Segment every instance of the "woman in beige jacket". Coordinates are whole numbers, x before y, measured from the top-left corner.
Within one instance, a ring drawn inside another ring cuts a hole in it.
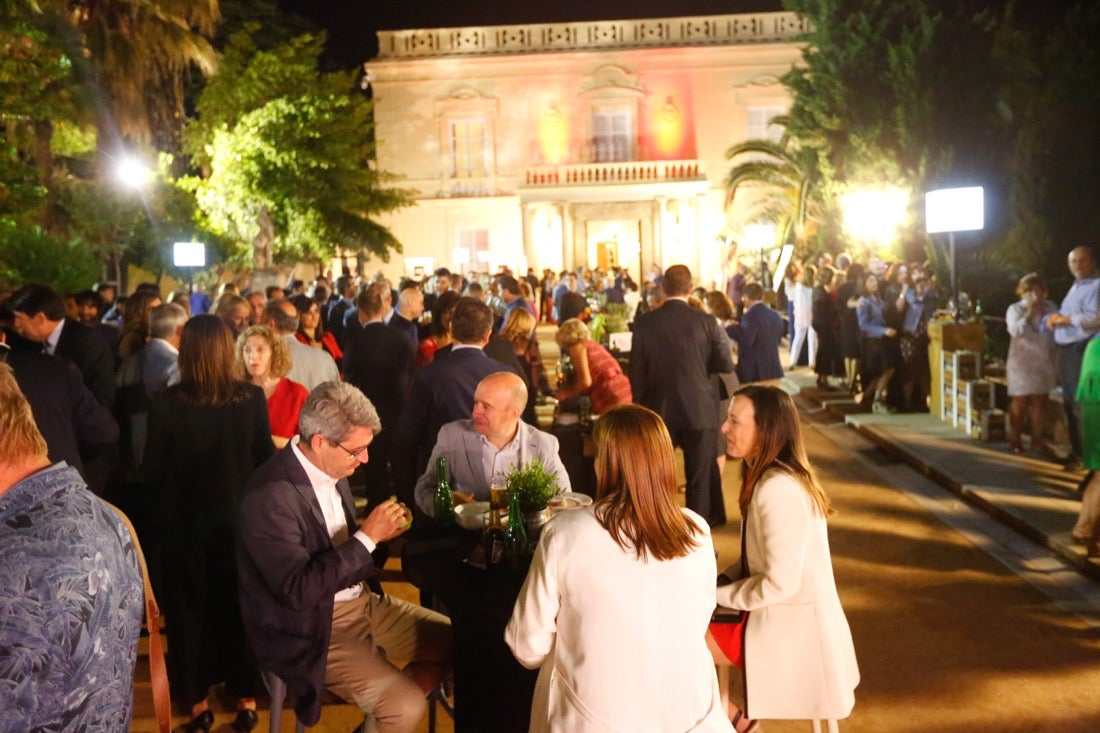
[[[736,392],[723,428],[731,455],[742,459],[742,486],[739,501],[743,521],[745,573],[740,560],[721,575],[715,598],[720,606],[749,611],[744,634],[744,667],[748,717],[756,719],[843,719],[851,713],[859,674],[851,634],[835,586],[825,520],[833,511],[808,462],[803,445],[798,415],[790,395],[772,386],[749,385]]]

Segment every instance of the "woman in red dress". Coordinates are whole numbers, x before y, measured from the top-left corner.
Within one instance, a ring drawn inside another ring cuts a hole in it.
[[[298,421],[301,408],[308,396],[308,390],[302,385],[285,377],[293,366],[287,344],[268,327],[258,325],[247,328],[237,339],[237,355],[249,381],[263,390],[267,403],[273,441],[277,449],[284,447],[298,431]]]

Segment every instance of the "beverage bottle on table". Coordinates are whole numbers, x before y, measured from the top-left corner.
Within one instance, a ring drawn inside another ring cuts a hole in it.
[[[437,465],[437,484],[433,502],[434,515],[437,523],[447,526],[454,524],[454,500],[448,475],[447,461],[444,456],[440,456]]]
[[[518,493],[510,493],[509,502],[508,525],[505,530],[506,550],[513,568],[518,568],[527,546],[527,534],[520,509]]]
[[[485,553],[486,565],[493,566],[500,564],[504,558],[508,544],[506,533],[501,521],[499,511],[491,510],[489,514],[489,524],[483,536],[482,543]]]

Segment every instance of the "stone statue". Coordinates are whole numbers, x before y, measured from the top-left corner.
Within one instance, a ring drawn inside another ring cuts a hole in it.
[[[261,209],[258,217],[258,224],[259,230],[252,242],[254,253],[254,269],[270,268],[273,263],[272,253],[275,236],[275,228],[268,208],[265,204]]]

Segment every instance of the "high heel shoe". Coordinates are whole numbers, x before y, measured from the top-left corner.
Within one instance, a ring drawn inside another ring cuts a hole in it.
[[[249,709],[240,709],[231,725],[232,730],[242,733],[248,733],[254,729],[258,723],[258,716],[255,710]]]
[[[181,728],[186,733],[208,733],[212,727],[214,722],[214,714],[209,708],[195,716]]]
[[[738,709],[737,713],[731,721],[734,728],[737,733],[763,733],[763,728],[758,721],[747,718],[742,710]]]

